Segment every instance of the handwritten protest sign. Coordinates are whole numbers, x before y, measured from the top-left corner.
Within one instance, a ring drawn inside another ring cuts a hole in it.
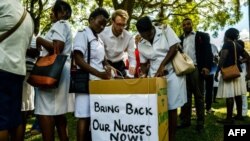
[[[140,79],[114,80],[110,80],[90,81],[90,98],[91,118],[91,122],[92,140],[95,141],[168,141],[168,119],[167,104],[166,83],[165,79],[161,78],[150,78],[146,79]]]

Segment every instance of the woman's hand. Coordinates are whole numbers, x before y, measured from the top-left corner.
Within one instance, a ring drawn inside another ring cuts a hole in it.
[[[104,70],[106,71],[102,72],[98,72],[97,77],[100,77],[102,79],[111,79],[111,71]]]
[[[202,68],[201,74],[205,75],[203,76],[208,76],[210,72],[209,69],[205,68]]]
[[[129,73],[130,75],[134,75],[136,71],[135,72],[135,67],[129,67]]]
[[[63,51],[64,47],[64,42],[57,40],[50,41],[45,39],[41,37],[37,37],[36,40],[36,48],[40,51],[42,50],[41,47],[45,48],[50,54],[53,54],[54,53],[54,49],[56,48],[58,52],[57,52],[58,54]]]
[[[167,70],[165,70],[165,67],[161,65],[160,66],[157,71],[155,75],[155,77],[159,77],[167,75],[168,71],[167,73]]]

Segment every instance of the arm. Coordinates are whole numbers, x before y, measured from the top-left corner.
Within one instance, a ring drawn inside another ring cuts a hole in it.
[[[50,54],[53,54],[54,50],[54,48],[58,47],[60,52],[62,52],[64,48],[64,42],[57,40],[53,40],[53,42],[47,40],[41,37],[37,37],[36,43],[37,45],[37,49],[38,47],[39,51],[42,45]]]
[[[71,30],[69,29],[68,28],[64,22],[58,21],[52,26],[50,32],[51,32],[51,36],[50,40],[47,40],[41,37],[37,37],[36,42],[37,48],[40,49],[42,45],[50,54],[53,54],[55,48],[59,49],[60,54],[63,50],[65,45],[66,39],[66,35],[70,34]],[[53,41],[50,41],[51,40]]]
[[[106,72],[100,72],[94,68],[90,66],[87,62],[84,61],[84,57],[81,51],[75,50],[74,51],[74,58],[77,65],[83,70],[85,70],[90,73],[94,75],[103,79],[110,79],[111,75],[105,71]]]
[[[218,77],[220,69],[220,67],[218,66],[216,71],[215,74],[214,78],[217,83],[218,81]]]
[[[131,35],[131,38],[129,42],[127,51],[128,53],[129,67],[129,73],[132,75],[136,74],[135,73],[136,62],[135,51],[135,41],[133,37]]]
[[[225,61],[229,52],[227,49],[222,49],[220,53],[220,57],[217,69],[215,75],[215,81],[218,81],[218,74],[221,69],[222,68]]]
[[[53,53],[54,49],[53,51],[53,42],[47,40],[41,37],[37,37],[36,40],[36,45],[38,50],[41,50],[41,46],[43,46],[50,54]]]
[[[103,79],[108,79],[108,77],[105,72],[102,73],[97,70],[89,65],[84,59],[84,54],[86,54],[88,50],[88,45],[91,45],[88,43],[87,32],[86,34],[85,29],[81,31],[78,31],[74,39],[73,46],[73,56],[75,60],[76,66],[77,64],[80,68],[81,69],[90,73],[94,75]]]
[[[117,75],[116,69],[111,66],[108,62],[106,57],[105,57],[103,62],[102,63],[105,70],[107,73],[108,71],[109,75],[110,73],[113,78],[111,71],[113,71],[115,76]]]
[[[34,59],[38,57],[39,57],[40,53],[40,52],[36,47],[36,38],[33,34],[33,36],[30,43],[30,47],[27,49],[26,56]]]
[[[38,49],[34,48],[28,48],[26,54],[26,56],[33,58],[34,58],[38,57],[40,53]]]
[[[160,66],[157,71],[155,75],[155,77],[157,77],[164,76],[165,74],[164,70],[165,71],[166,71],[165,68],[166,65],[171,62],[173,58],[176,54],[178,50],[178,47],[181,45],[178,43],[176,44],[175,44],[172,46],[171,46],[169,51],[162,62],[161,62]]]
[[[246,72],[247,72],[246,78],[249,80],[250,78],[250,57],[248,53],[247,53],[245,49],[243,52],[243,57],[245,61],[247,68]]]
[[[140,63],[141,71],[140,76],[143,77],[147,77],[150,65],[149,62],[145,62],[147,63]]]
[[[146,56],[144,56],[144,50],[141,49],[144,49],[139,46],[144,45],[139,43],[138,44],[139,57],[140,63],[140,69],[139,76],[142,77],[147,77],[148,75],[148,74],[150,67],[150,62]]]
[[[222,49],[220,55],[220,57],[218,65],[219,68],[222,68],[225,61],[228,55],[229,51],[226,49]]]
[[[106,66],[110,66],[110,65],[107,60],[106,57],[105,57],[102,63],[104,67]]]
[[[210,39],[209,35],[205,33],[204,36],[203,42],[204,40],[204,46],[203,46],[205,50],[204,54],[205,60],[205,64],[202,68],[202,70],[201,74],[205,75],[209,75],[209,73],[211,69],[213,62],[213,57],[212,48],[210,43]]]

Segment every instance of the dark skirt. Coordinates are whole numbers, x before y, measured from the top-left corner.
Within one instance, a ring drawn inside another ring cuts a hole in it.
[[[23,84],[24,76],[13,74],[8,72],[0,71],[0,130],[6,130],[18,127],[22,122],[21,117],[21,112],[22,94],[22,88]]]

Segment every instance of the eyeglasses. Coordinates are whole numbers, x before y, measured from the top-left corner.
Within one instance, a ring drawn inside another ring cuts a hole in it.
[[[114,24],[120,27],[125,28],[127,27],[127,24],[119,23],[114,22]]]

